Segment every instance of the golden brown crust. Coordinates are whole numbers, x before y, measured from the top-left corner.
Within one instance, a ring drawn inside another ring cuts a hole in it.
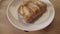
[[[44,2],[38,1],[29,1],[29,2],[22,5],[20,5],[19,9],[18,7],[18,12],[21,17],[22,15],[22,19],[23,18],[25,22],[29,23],[30,22],[34,20],[32,19],[34,19],[39,15],[40,15],[44,12],[46,11],[47,6]],[[27,13],[26,14],[26,12],[27,12]],[[29,14],[28,15],[28,13],[29,13]]]

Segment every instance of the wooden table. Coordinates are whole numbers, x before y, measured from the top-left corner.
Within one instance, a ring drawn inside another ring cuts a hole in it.
[[[6,13],[6,9],[8,5],[8,3],[12,0],[2,0],[2,2],[0,2],[0,34],[60,34],[60,0],[50,0],[54,6],[55,10],[55,17],[53,21],[49,26],[42,30],[33,32],[25,32],[18,29],[11,25],[7,18]]]

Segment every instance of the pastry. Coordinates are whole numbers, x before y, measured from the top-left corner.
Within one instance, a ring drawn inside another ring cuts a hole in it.
[[[21,17],[26,23],[30,23],[40,15],[41,15],[45,12],[46,12],[47,5],[43,2],[42,1],[34,0],[30,0],[28,1],[24,3],[24,2],[19,6],[18,11],[19,16],[21,16]]]

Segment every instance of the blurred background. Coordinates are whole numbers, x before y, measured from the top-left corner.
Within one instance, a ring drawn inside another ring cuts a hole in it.
[[[31,32],[25,32],[16,28],[10,24],[10,23],[7,18],[6,13],[6,11],[7,7],[11,0],[0,0],[0,34],[60,34],[60,0],[50,0],[53,5],[55,9],[55,17],[51,24],[49,26],[42,30]]]

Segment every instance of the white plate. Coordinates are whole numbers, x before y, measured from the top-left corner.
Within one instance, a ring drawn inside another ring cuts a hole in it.
[[[19,21],[17,9],[18,9],[20,2],[22,2],[22,0],[12,0],[7,9],[7,15],[8,19],[12,25],[19,29],[29,31],[33,31],[40,30],[48,26],[52,21],[54,17],[55,13],[54,8],[50,1],[48,0],[41,0],[41,1],[46,3],[47,5],[47,10],[37,21],[33,24],[27,24],[29,25],[22,23],[21,19],[19,20],[21,21]]]

